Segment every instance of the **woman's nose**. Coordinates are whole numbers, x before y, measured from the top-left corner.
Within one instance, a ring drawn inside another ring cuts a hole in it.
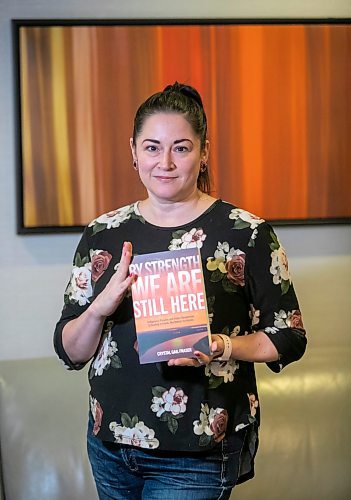
[[[171,169],[175,168],[175,164],[174,164],[172,156],[171,151],[164,151],[164,152],[160,160],[160,167],[167,170],[171,170]]]

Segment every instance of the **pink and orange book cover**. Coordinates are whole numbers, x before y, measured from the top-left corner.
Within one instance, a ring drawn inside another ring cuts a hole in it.
[[[135,255],[129,270],[139,276],[132,286],[132,295],[139,356],[141,364],[166,361],[172,358],[186,357],[190,358],[194,357],[194,351],[199,350],[207,354],[210,352],[210,330],[200,250],[196,248],[190,248],[140,255]]]

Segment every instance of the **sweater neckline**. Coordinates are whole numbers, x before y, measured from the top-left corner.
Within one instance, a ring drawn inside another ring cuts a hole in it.
[[[139,210],[139,206],[140,200],[135,202],[133,208],[135,213],[143,224],[158,230],[170,231],[179,230],[195,224],[215,209],[222,201],[221,199],[216,199],[207,209],[194,219],[184,224],[176,226],[159,226],[151,223],[146,220],[141,214]]]

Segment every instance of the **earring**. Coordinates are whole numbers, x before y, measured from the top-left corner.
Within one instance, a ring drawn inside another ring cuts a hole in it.
[[[200,163],[200,172],[202,172],[202,173],[206,171],[208,166],[206,162],[202,160]]]
[[[137,161],[135,159],[133,162],[133,167],[135,170],[139,170],[138,169]]]

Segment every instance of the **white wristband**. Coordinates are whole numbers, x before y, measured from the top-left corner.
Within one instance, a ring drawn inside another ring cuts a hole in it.
[[[227,361],[230,359],[232,352],[232,344],[231,339],[227,335],[219,334],[218,335],[222,340],[224,345],[224,349],[222,355],[219,357],[217,357],[213,360],[218,361]]]

